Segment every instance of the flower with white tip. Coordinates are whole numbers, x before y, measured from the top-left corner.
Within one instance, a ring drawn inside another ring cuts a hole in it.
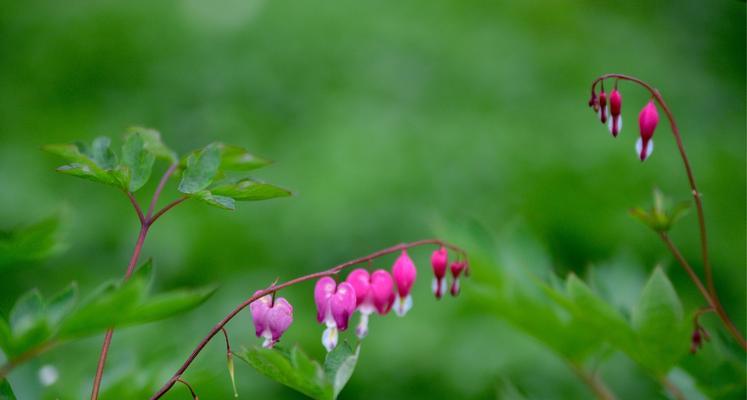
[[[369,317],[374,311],[381,315],[386,315],[390,310],[394,300],[393,280],[389,272],[383,269],[379,269],[370,274],[366,269],[359,268],[351,272],[345,281],[354,287],[356,296],[356,306],[361,315],[360,321],[356,329],[356,334],[361,340],[368,334],[368,323]]]
[[[654,149],[652,137],[659,120],[658,112],[655,104],[653,100],[650,100],[646,106],[641,111],[639,115],[639,120],[640,136],[636,143],[636,151],[641,161],[645,161],[650,156]]]
[[[270,348],[274,346],[293,321],[293,308],[285,298],[276,298],[273,305],[272,296],[268,294],[258,299],[249,305],[255,329],[256,337],[264,337],[263,347]]]
[[[317,319],[320,324],[325,324],[326,328],[322,336],[322,343],[328,352],[333,350],[336,346],[338,342],[339,331],[343,331],[347,329],[349,320],[356,308],[356,293],[354,288],[350,283],[342,282],[338,286],[335,280],[329,277],[322,277],[316,284],[314,294],[315,303],[317,308]]]
[[[609,99],[609,104],[610,118],[608,121],[608,127],[611,134],[616,138],[620,132],[622,128],[622,121],[621,112],[622,98],[620,92],[615,88],[611,93]]]
[[[447,250],[443,245],[432,253],[431,262],[434,275],[432,286],[432,290],[438,300],[441,298],[446,290],[447,284],[445,278],[448,262],[448,254]]]
[[[412,307],[412,299],[410,292],[417,276],[417,271],[413,262],[404,249],[395,262],[392,268],[392,275],[396,284],[397,288],[395,300],[393,308],[398,316],[404,316]]]

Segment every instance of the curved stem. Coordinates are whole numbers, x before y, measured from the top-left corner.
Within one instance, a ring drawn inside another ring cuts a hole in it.
[[[125,192],[125,193],[130,201],[138,217],[141,224],[141,225],[145,223],[146,220],[141,208],[140,207],[133,195],[132,192],[126,191]]]
[[[410,248],[430,244],[440,245],[446,247],[455,251],[463,256],[465,260],[467,259],[466,252],[462,249],[456,246],[437,239],[427,239],[414,242],[399,244],[373,253],[367,256],[361,257],[336,266],[324,271],[314,273],[293,279],[280,284],[272,284],[267,288],[258,292],[237,306],[212,328],[208,333],[198,344],[186,360],[176,372],[150,399],[155,400],[160,398],[173,387],[175,383],[186,371],[197,356],[217,333],[224,329],[224,326],[229,322],[241,311],[259,298],[272,294],[284,288],[303,282],[315,279],[338,274],[341,271],[352,266],[364,263],[382,256]]]
[[[614,394],[610,391],[599,377],[587,371],[582,367],[574,363],[570,363],[571,370],[584,382],[599,400],[615,400]]]
[[[178,166],[179,164],[175,163],[171,164],[162,177],[154,193],[147,212],[145,219],[152,223],[153,221],[151,218],[155,209],[158,199],[165,186],[167,182]]]
[[[181,379],[177,379],[178,382],[180,382],[186,386],[190,392],[191,395],[194,400],[198,400],[198,397],[192,387],[189,383]]]
[[[670,380],[665,377],[661,379],[661,382],[664,387],[669,391],[676,400],[687,400],[682,391]]]
[[[148,223],[151,224],[153,223],[160,217],[168,211],[177,205],[190,198],[186,196],[183,196],[173,201],[165,206],[148,220]]]
[[[698,277],[692,268],[682,255],[678,248],[673,243],[666,233],[662,232],[658,234],[680,264],[701,293],[708,304],[719,317],[722,321],[724,325],[732,336],[746,352],[747,350],[747,343],[731,320],[723,309],[716,306],[716,301],[710,294]]]
[[[620,74],[606,74],[599,77],[592,82],[592,92],[594,91],[597,84],[609,78],[623,80],[633,82],[646,89],[654,98],[663,110],[667,117],[681,157],[682,158],[685,170],[696,207],[699,227],[701,252],[706,279],[707,291],[711,300],[710,304],[721,318],[730,332],[747,352],[747,346],[744,339],[736,328],[729,320],[725,310],[720,302],[714,282],[712,268],[709,259],[707,233],[704,213],[701,196],[698,190],[694,175],[681,138],[680,132],[673,114],[658,90],[647,83],[637,78],[631,76]]]

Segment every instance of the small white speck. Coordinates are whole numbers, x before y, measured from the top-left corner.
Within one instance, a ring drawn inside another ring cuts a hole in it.
[[[58,380],[59,376],[58,369],[51,365],[43,365],[39,370],[38,374],[40,382],[44,386],[49,386],[54,384]]]

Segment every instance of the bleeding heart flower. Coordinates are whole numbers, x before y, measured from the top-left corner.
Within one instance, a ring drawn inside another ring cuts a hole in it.
[[[433,252],[431,258],[432,267],[434,275],[434,281],[433,279],[432,289],[437,299],[441,298],[446,290],[446,282],[444,278],[445,277],[448,264],[448,254],[446,248],[442,246],[441,248]]]
[[[314,297],[317,308],[317,319],[319,323],[324,323],[327,327],[324,332],[322,338],[322,342],[327,351],[331,351],[336,347],[338,340],[338,331],[343,331],[347,329],[350,318],[356,307],[356,293],[354,288],[350,283],[344,282],[337,285],[333,278],[327,277],[323,277],[316,284],[314,293]]]
[[[619,134],[622,128],[621,107],[622,103],[622,99],[621,95],[616,88],[610,93],[609,104],[609,108],[611,117],[608,122],[608,127],[612,135],[615,137]]]
[[[255,333],[257,337],[264,337],[263,347],[270,348],[274,346],[293,321],[293,308],[285,298],[277,298],[273,304],[271,295],[266,295],[251,303],[249,307],[252,315],[252,319],[255,327]]]
[[[397,287],[397,294],[393,307],[397,316],[404,316],[412,306],[412,299],[410,292],[417,275],[417,271],[413,262],[404,249],[395,262],[392,268],[392,274]]]
[[[657,108],[653,100],[650,100],[646,106],[640,111],[639,118],[640,137],[636,143],[636,150],[642,162],[653,152],[653,142],[652,138],[659,119]]]
[[[392,277],[387,270],[379,269],[370,274],[367,270],[361,268],[353,271],[347,277],[346,282],[353,286],[356,296],[356,302],[357,308],[361,315],[360,321],[356,329],[356,335],[361,339],[367,335],[369,315],[375,311],[382,315],[387,314],[391,308],[394,298]]]
[[[607,98],[606,94],[602,88],[598,98],[599,110],[599,115],[600,121],[604,124],[608,123],[607,122]]]
[[[466,268],[467,265],[466,262],[455,261],[451,264],[450,268],[453,279],[451,287],[450,292],[453,296],[458,296],[460,289],[459,278],[461,274]]]

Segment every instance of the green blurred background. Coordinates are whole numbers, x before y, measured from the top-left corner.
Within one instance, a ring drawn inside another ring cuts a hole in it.
[[[745,327],[745,4],[737,1],[433,1],[361,2],[228,0],[24,2],[4,0],[0,6],[0,225],[6,229],[61,212],[68,251],[40,264],[5,270],[0,281],[0,310],[6,315],[17,295],[35,286],[48,295],[75,279],[85,294],[102,281],[122,275],[139,227],[125,197],[116,190],[53,173],[60,161],[40,151],[40,145],[108,135],[117,138],[134,123],[160,129],[167,144],[183,153],[216,140],[241,145],[277,163],[256,176],[294,190],[296,197],[259,203],[241,203],[234,213],[186,202],[157,223],[143,251],[156,260],[156,290],[218,282],[222,287],[208,303],[189,313],[162,322],[116,331],[103,385],[152,389],[169,377],[209,328],[237,303],[271,282],[319,270],[396,243],[434,236],[442,225],[459,226],[471,218],[498,232],[513,224],[538,240],[560,277],[572,270],[583,276],[591,265],[624,258],[632,276],[644,275],[661,262],[690,311],[701,304],[700,297],[652,232],[626,214],[629,207],[649,204],[653,187],[684,201],[690,195],[669,128],[661,121],[653,157],[643,164],[635,157],[636,116],[647,99],[642,89],[622,84],[624,131],[615,141],[587,107],[590,80],[604,72],[636,75],[660,88],[676,115],[704,198],[718,289],[737,326]],[[356,373],[341,397],[362,399],[505,398],[521,393],[530,398],[584,398],[592,396],[555,355],[496,316],[477,312],[469,298],[437,302],[429,295],[428,250],[411,253],[422,269],[415,293],[415,309],[405,318],[374,318]],[[21,398],[83,398],[88,394],[102,337],[60,347],[16,371],[11,381]],[[231,398],[221,339],[213,342],[186,375],[203,399]],[[314,357],[322,357],[321,330],[314,318],[311,283],[284,293],[296,308],[295,322],[283,341],[302,344]],[[606,380],[621,398],[658,398],[662,391],[623,357],[612,357]],[[263,377],[244,364],[236,364],[240,398],[301,398],[298,394]],[[672,232],[685,254],[700,271],[696,218],[690,214]],[[256,344],[249,318],[243,314],[229,326],[234,346]],[[35,372],[46,363],[60,368],[60,381],[41,391]],[[167,399],[188,399],[186,390],[178,386]],[[155,179],[137,196],[145,202]],[[178,196],[172,183],[164,197]],[[388,267],[389,258],[375,265]]]

